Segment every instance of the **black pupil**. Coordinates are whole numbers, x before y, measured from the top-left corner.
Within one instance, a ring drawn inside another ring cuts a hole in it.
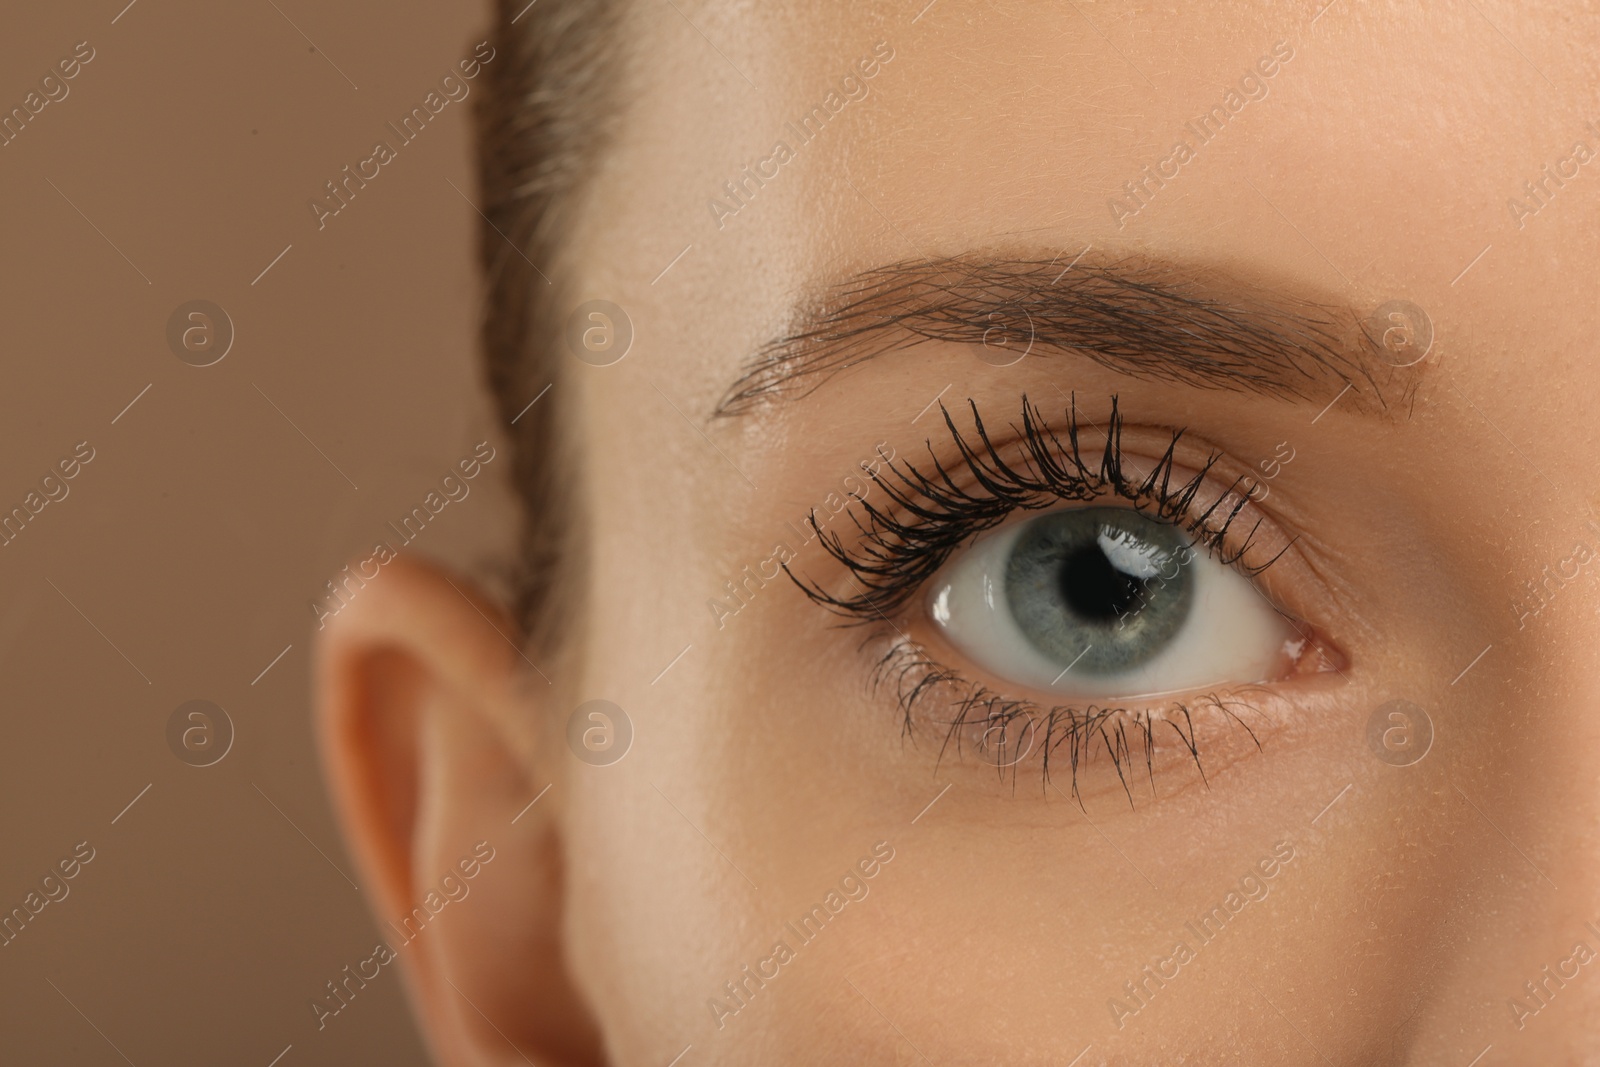
[[[1145,584],[1141,579],[1117,570],[1097,544],[1089,543],[1074,550],[1063,560],[1059,576],[1060,586],[1066,604],[1080,617],[1097,622],[1111,621],[1128,613],[1140,598]]]

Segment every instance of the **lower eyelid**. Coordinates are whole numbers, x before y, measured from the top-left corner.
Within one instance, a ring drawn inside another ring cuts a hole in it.
[[[873,692],[894,699],[902,717],[902,729],[916,744],[937,744],[937,765],[958,764],[999,771],[1014,787],[1019,773],[1040,774],[1041,787],[1084,801],[1114,794],[1130,804],[1155,796],[1168,797],[1193,785],[1206,785],[1220,769],[1258,752],[1286,720],[1294,702],[1270,685],[1217,686],[1175,699],[1149,702],[1092,702],[1077,706],[1051,705],[1007,697],[936,660],[922,644],[900,632],[875,634]]]

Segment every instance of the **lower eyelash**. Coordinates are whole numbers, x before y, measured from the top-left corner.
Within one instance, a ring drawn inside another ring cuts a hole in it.
[[[916,719],[927,716],[930,705],[946,704],[953,712],[938,758],[941,763],[953,744],[959,759],[966,733],[981,726],[984,738],[997,729],[1007,738],[1012,725],[1026,719],[1031,741],[1026,749],[1007,762],[1003,751],[995,769],[1002,777],[1010,768],[1014,788],[1016,767],[1036,749],[1041,753],[1044,789],[1051,787],[1052,758],[1059,764],[1064,758],[1071,774],[1069,794],[1082,807],[1079,772],[1101,750],[1110,760],[1131,807],[1135,805],[1129,773],[1142,756],[1146,776],[1154,791],[1154,760],[1163,726],[1171,728],[1208,787],[1194,717],[1201,712],[1219,713],[1243,729],[1258,750],[1261,743],[1242,715],[1262,710],[1246,701],[1207,694],[1152,709],[1088,705],[1084,707],[1056,706],[1047,709],[1031,701],[1007,698],[941,664],[905,636],[893,640],[871,673],[873,692],[890,685],[902,717],[903,734],[914,737]]]

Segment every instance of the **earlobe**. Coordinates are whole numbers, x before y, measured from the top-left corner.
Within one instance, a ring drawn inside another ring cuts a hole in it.
[[[319,740],[331,793],[385,944],[401,967],[420,1023],[441,1063],[597,1064],[603,1061],[589,1013],[569,981],[561,935],[563,887],[559,787],[550,777],[562,764],[541,751],[542,692],[549,684],[526,666],[510,622],[466,581],[402,556],[358,591],[319,635],[316,694]]]

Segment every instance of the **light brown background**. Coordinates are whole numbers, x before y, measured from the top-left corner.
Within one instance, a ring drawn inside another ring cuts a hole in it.
[[[88,439],[97,456],[0,556],[0,673],[5,689],[0,772],[0,910],[9,911],[76,842],[89,840],[98,856],[0,955],[0,1062],[75,1064],[268,1064],[290,1044],[279,1065],[424,1062],[396,972],[388,968],[320,1033],[308,1003],[341,968],[369,955],[378,936],[332,822],[312,749],[307,702],[313,596],[340,565],[365,550],[488,432],[471,353],[476,307],[468,102],[451,105],[320,233],[306,202],[347,163],[353,164],[481,38],[481,4],[156,0],[14,7],[0,36],[0,103],[9,111],[76,42],[89,40],[98,55],[0,156],[5,270],[0,299],[4,384],[0,392],[0,502],[9,510],[76,442]],[[418,540],[414,550],[468,564],[490,558],[508,529],[504,450],[464,503],[450,505]],[[166,319],[177,305],[199,297],[219,303],[233,318],[237,338],[225,360],[202,370],[179,361],[166,346]],[[238,731],[227,758],[204,770],[182,764],[166,746],[167,716],[193,697],[222,704]]]

